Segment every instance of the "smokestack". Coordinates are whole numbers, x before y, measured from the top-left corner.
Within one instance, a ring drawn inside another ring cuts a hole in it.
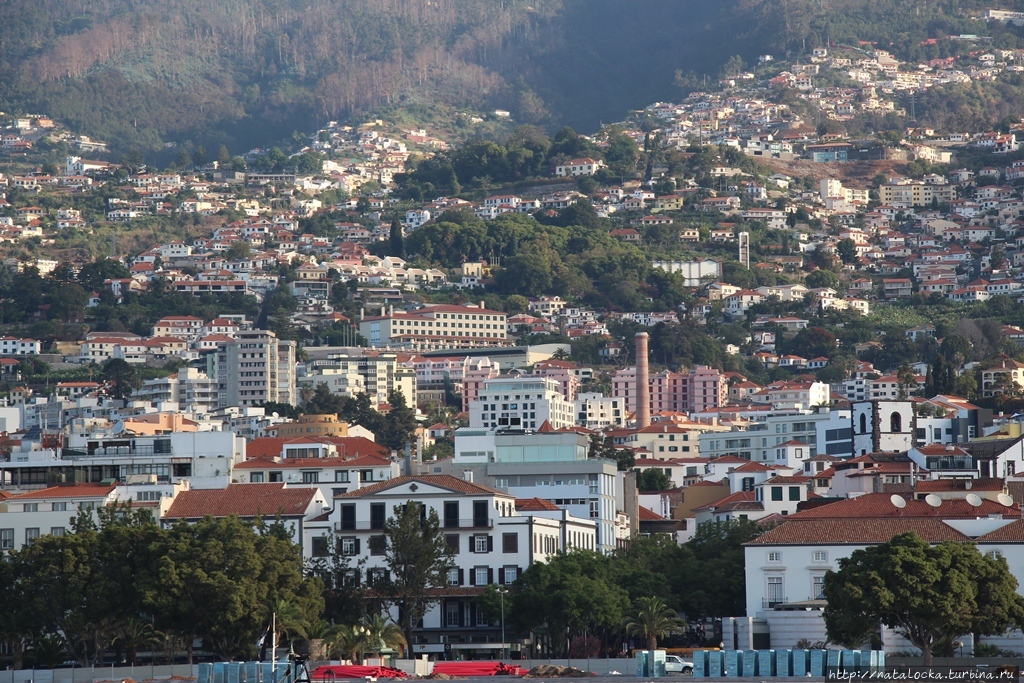
[[[639,332],[635,336],[636,356],[636,429],[643,429],[649,426],[651,421],[650,414],[650,399],[648,353],[648,343],[649,335],[645,332]]]

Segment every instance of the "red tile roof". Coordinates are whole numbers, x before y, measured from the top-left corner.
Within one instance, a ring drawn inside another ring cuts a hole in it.
[[[922,500],[908,500],[905,508],[896,508],[892,503],[890,494],[867,494],[862,496],[842,500],[799,512],[789,517],[793,519],[822,519],[851,520],[856,519],[858,524],[864,518],[909,518],[970,519],[998,514],[1008,517],[1021,518],[1021,511],[1018,503],[1008,507],[984,499],[979,507],[972,506],[962,499],[944,500],[940,508],[933,508]]]
[[[901,533],[914,532],[923,539],[930,542],[952,541],[969,542],[969,537],[935,518],[885,518],[858,519],[855,524],[849,519],[798,519],[791,515],[785,522],[769,530],[746,545],[755,546],[780,545],[823,545],[885,543]]]
[[[72,498],[104,498],[114,491],[115,486],[109,485],[84,484],[67,486],[55,486],[44,489],[10,496],[13,499],[22,500],[29,499]]]
[[[1014,521],[996,530],[980,536],[976,540],[979,542],[1024,542],[1024,520],[1014,520]]]
[[[994,478],[966,480],[945,479],[917,481],[915,491],[919,493],[958,491],[1002,491],[1004,487],[1003,480]]]
[[[314,440],[321,443],[329,443],[337,445],[340,453],[344,445],[344,455],[348,457],[358,457],[372,455],[386,458],[390,457],[390,452],[383,446],[363,437],[347,437],[319,436]],[[246,449],[246,453],[249,458],[262,457],[273,457],[280,456],[284,443],[296,443],[301,441],[312,442],[314,438],[300,439],[293,437],[261,437],[248,442]]]
[[[649,521],[665,521],[664,517],[643,506],[639,506],[639,511],[638,520],[642,522]]]
[[[516,511],[528,512],[533,511],[557,511],[562,510],[558,506],[551,502],[540,498],[534,498],[530,499],[516,499],[515,504]]]
[[[339,457],[321,458],[285,458],[278,460],[266,457],[250,458],[235,466],[235,468],[247,470],[256,469],[320,468],[328,468],[381,467],[390,466],[391,460],[373,456],[365,456],[357,458],[343,458]]]
[[[284,483],[264,483],[260,484],[232,484],[224,489],[209,489],[184,491],[178,494],[164,518],[173,519],[200,519],[207,516],[216,517],[238,516],[242,518],[304,515],[318,492],[318,488],[286,488]]]

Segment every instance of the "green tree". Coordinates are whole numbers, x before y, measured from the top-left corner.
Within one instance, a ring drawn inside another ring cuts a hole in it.
[[[839,570],[825,574],[824,595],[827,601],[824,617],[829,640],[839,643],[850,643],[882,625],[896,629],[923,653],[925,667],[931,666],[933,646],[964,634],[992,635],[1004,632],[1011,625],[1024,621],[1024,599],[1016,593],[1017,583],[1003,559],[982,556],[974,545],[950,542],[931,545],[912,532],[896,536],[886,543],[853,552],[850,557],[839,560]]]
[[[142,379],[136,368],[123,359],[117,358],[111,358],[103,365],[102,378],[109,388],[110,394],[115,400],[127,400],[135,390],[142,386]]]
[[[221,145],[217,154],[217,158],[218,166],[222,169],[231,164],[232,158],[228,149],[225,145]]]
[[[427,511],[421,502],[410,501],[404,505],[395,506],[394,513],[385,523],[383,534],[384,563],[388,571],[388,577],[378,589],[388,603],[399,607],[402,618],[401,626],[407,643],[412,643],[412,631],[431,605],[437,603],[439,599],[434,591],[447,585],[448,572],[453,566],[452,551],[446,543],[436,510]]]
[[[812,289],[821,288],[826,288],[839,289],[839,281],[837,276],[833,271],[822,269],[818,269],[807,275],[805,279],[805,283],[807,287]]]
[[[844,264],[848,264],[855,263],[858,258],[855,242],[849,238],[844,238],[838,242],[837,247],[838,254]]]
[[[399,390],[395,390],[389,396],[389,403],[391,407],[384,419],[383,430],[378,439],[381,444],[392,450],[401,450],[406,443],[412,441],[416,426],[415,412],[407,403],[403,393]]]
[[[407,647],[410,642],[400,626],[387,617],[379,613],[372,613],[364,616],[360,623],[360,627],[364,650],[372,653],[375,657],[379,657],[382,651]]]
[[[642,639],[645,643],[646,649],[651,650],[657,649],[657,640],[685,629],[686,623],[658,597],[642,597],[637,600],[634,612],[626,617],[623,625],[626,634]]]
[[[224,256],[228,261],[235,261],[249,259],[253,254],[252,248],[249,242],[241,239],[238,239],[233,242],[229,248],[225,251]]]
[[[404,247],[404,241],[403,228],[397,218],[391,221],[389,240],[390,238],[390,255],[398,257],[404,257],[405,248]]]
[[[652,467],[640,472],[637,477],[637,486],[640,491],[664,491],[672,488],[672,482],[669,476],[661,469]]]

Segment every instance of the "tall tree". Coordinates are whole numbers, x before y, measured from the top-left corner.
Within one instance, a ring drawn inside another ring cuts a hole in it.
[[[391,223],[389,238],[390,250],[390,254],[400,258],[405,256],[403,227],[396,217]]]
[[[931,665],[933,646],[964,634],[992,635],[1004,632],[1009,626],[1024,623],[1024,599],[1016,593],[1017,582],[1002,559],[982,556],[974,545],[950,542],[932,545],[914,533],[897,535],[886,543],[853,552],[850,557],[839,560],[839,570],[825,575],[823,592],[827,602],[824,617],[829,640],[840,643],[850,643],[882,625],[896,629],[923,653],[925,667]]]
[[[686,625],[684,621],[658,597],[649,596],[639,598],[633,613],[626,617],[623,625],[626,633],[631,636],[637,637],[645,641],[646,650],[656,650],[658,639],[684,629]]]
[[[440,600],[435,590],[446,586],[448,572],[454,566],[451,550],[445,540],[436,511],[431,509],[428,513],[421,502],[410,501],[404,505],[395,506],[393,515],[385,523],[383,538],[384,562],[388,570],[388,576],[379,589],[389,603],[400,608],[401,625],[407,643],[412,643],[412,631],[425,614],[428,608]]]
[[[125,400],[131,396],[133,392],[141,386],[142,381],[137,369],[123,359],[117,358],[112,358],[103,365],[103,380],[109,385],[111,396],[119,400]]]

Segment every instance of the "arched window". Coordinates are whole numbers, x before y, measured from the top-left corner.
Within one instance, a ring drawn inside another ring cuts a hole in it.
[[[860,414],[860,433],[863,434],[867,433],[867,418],[865,413]]]
[[[893,412],[890,417],[890,432],[894,433],[898,433],[902,431],[901,426],[901,415],[897,412]]]

